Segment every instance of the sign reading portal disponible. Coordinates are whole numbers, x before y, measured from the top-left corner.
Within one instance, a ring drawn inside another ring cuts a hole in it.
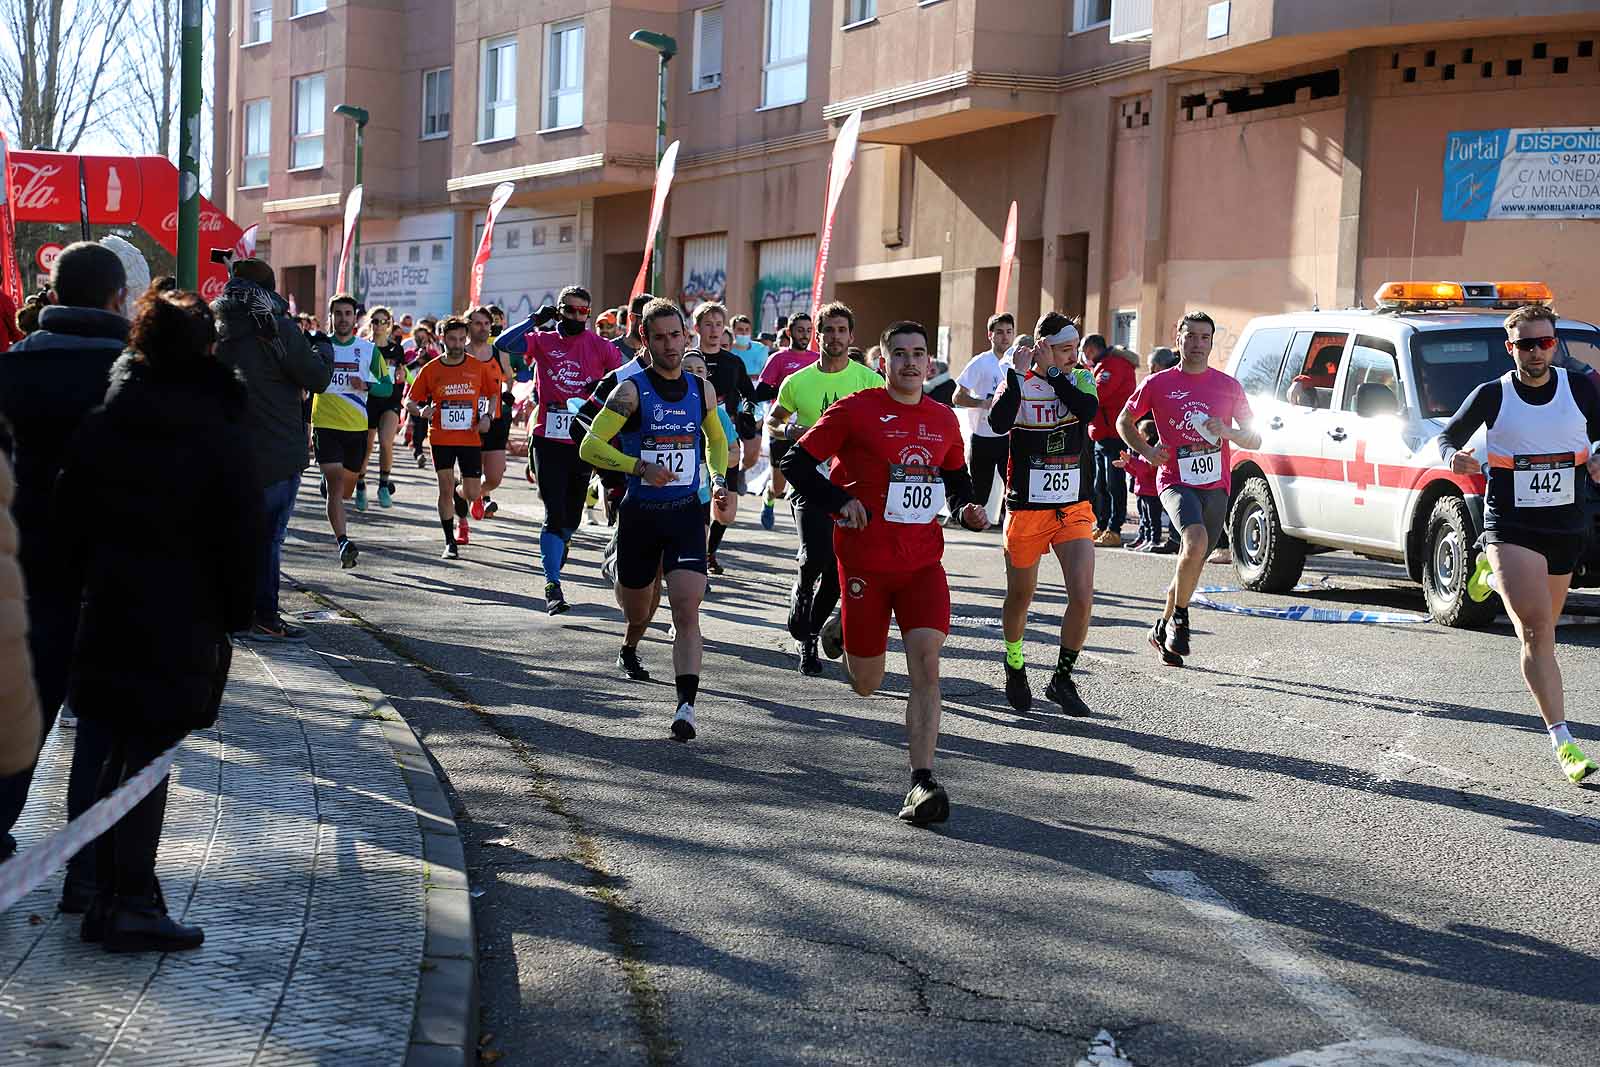
[[[1500,219],[1600,219],[1600,127],[1567,127],[1458,131],[1449,133],[1444,160],[1443,218],[1448,221],[1474,221]]]

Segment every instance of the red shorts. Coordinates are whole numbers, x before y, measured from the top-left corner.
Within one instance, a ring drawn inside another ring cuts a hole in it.
[[[840,564],[841,605],[844,649],[852,656],[866,659],[886,653],[891,613],[903,635],[913,629],[930,628],[948,635],[951,616],[951,603],[947,578],[940,564],[936,563],[914,571],[851,574]]]

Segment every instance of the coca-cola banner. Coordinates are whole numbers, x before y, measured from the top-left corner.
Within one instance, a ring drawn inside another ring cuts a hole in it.
[[[82,156],[90,224],[103,225],[137,225],[173,255],[177,252],[178,171],[169,160],[158,156],[127,157]],[[14,216],[18,222],[72,223],[79,221],[78,156],[51,152],[17,151],[10,152],[10,179]],[[210,261],[211,248],[235,248],[243,234],[240,227],[201,196],[198,275],[202,295],[211,300],[220,295],[227,278],[226,268]]]

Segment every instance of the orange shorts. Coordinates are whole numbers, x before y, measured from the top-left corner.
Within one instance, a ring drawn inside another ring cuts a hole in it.
[[[1057,544],[1091,537],[1094,521],[1093,505],[1081,500],[1062,509],[1008,511],[1004,531],[1004,547],[1011,566],[1025,569],[1036,565],[1044,553]]]

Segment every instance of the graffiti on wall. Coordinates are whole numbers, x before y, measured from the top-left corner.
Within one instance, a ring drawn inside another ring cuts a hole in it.
[[[726,272],[722,267],[693,271],[685,277],[680,292],[680,302],[682,307],[691,311],[702,302],[721,302],[725,300]]]
[[[753,298],[754,315],[757,332],[775,332],[778,316],[790,316],[798,312],[810,310],[811,298],[811,277],[787,276],[764,276],[758,279],[754,289]]]

